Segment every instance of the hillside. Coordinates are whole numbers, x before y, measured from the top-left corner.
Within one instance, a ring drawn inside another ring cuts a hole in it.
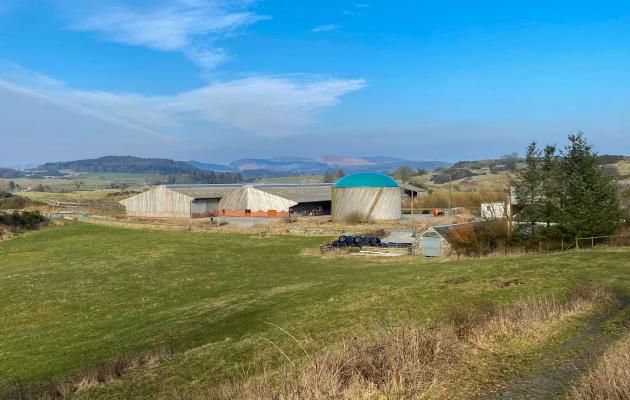
[[[263,171],[269,171],[274,173],[295,174],[320,174],[337,169],[341,169],[348,173],[353,172],[366,171],[389,172],[393,171],[399,167],[404,165],[414,169],[420,169],[433,170],[441,166],[448,166],[449,163],[441,161],[419,161],[407,160],[398,158],[377,156],[372,157],[321,156],[312,158],[299,158],[283,157],[268,159],[243,159],[234,161],[229,165],[238,171],[256,170]]]
[[[522,159],[510,157],[500,159],[465,161],[459,161],[450,168],[438,168],[433,171],[428,171],[422,174],[412,174],[408,182],[433,190],[447,190],[451,177],[454,191],[502,190],[508,185],[511,178],[524,164]],[[607,173],[622,187],[630,187],[630,157],[618,155],[599,155],[600,163]]]
[[[155,173],[167,175],[169,174],[199,172],[200,170],[186,162],[174,161],[169,159],[149,158],[145,158],[129,156],[105,156],[100,158],[61,162],[52,162],[41,165],[38,169],[48,171],[71,170],[75,172],[98,173],[131,173],[150,174]]]
[[[219,172],[237,172],[238,170],[232,167],[223,164],[207,163],[196,161],[187,161],[187,163],[198,169],[206,171]]]
[[[0,168],[0,178],[6,178],[4,179],[13,178],[17,178],[22,176],[21,172],[14,169],[8,168]]]

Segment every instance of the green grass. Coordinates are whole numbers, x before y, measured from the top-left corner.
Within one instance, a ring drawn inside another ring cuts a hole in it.
[[[322,238],[280,237],[253,239],[247,235],[136,230],[75,223],[69,223],[0,243],[0,387],[15,379],[35,382],[61,378],[86,365],[95,365],[127,351],[146,351],[166,342],[175,346],[178,356],[152,369],[151,373],[137,372],[119,384],[85,394],[86,398],[152,398],[175,387],[182,391],[219,384],[250,365],[255,370],[279,362],[279,353],[260,338],[271,339],[295,358],[301,354],[286,336],[265,322],[281,325],[300,339],[308,338],[307,349],[312,352],[349,334],[355,334],[383,320],[410,320],[421,324],[444,317],[451,305],[485,301],[502,302],[517,298],[559,295],[578,283],[592,279],[630,294],[630,251],[616,250],[449,262],[413,258],[384,260],[360,258],[325,259],[299,254],[306,247],[317,247]],[[499,281],[518,278],[522,285],[503,287]]]

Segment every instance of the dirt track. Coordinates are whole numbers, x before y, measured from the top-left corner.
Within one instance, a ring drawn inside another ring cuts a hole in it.
[[[563,398],[572,381],[590,368],[597,359],[606,351],[610,344],[620,337],[622,332],[611,333],[603,331],[603,325],[625,311],[629,306],[630,300],[624,296],[617,296],[618,306],[607,313],[587,322],[579,332],[560,343],[540,360],[530,373],[518,377],[500,392],[486,397],[486,399],[503,399],[507,400],[520,399],[550,399]]]

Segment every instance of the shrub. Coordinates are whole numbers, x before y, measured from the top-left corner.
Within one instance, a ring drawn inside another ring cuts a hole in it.
[[[38,211],[23,211],[21,212],[15,211],[11,213],[0,213],[0,224],[16,229],[31,230],[37,229],[49,220]]]
[[[359,224],[365,222],[365,216],[359,212],[353,212],[346,216],[345,221],[350,224]]]
[[[452,250],[458,255],[475,256],[480,256],[504,250],[508,247],[511,241],[511,234],[506,220],[495,220],[480,224],[466,224],[458,226],[452,229],[450,241]]]
[[[4,196],[0,192],[0,210],[17,209],[22,209],[26,207],[29,203],[28,199],[20,196],[11,195],[10,193],[6,193],[10,196]]]

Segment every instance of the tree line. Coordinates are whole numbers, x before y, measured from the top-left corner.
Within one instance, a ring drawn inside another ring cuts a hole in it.
[[[106,156],[101,158],[62,162],[55,162],[43,164],[40,168],[44,170],[72,170],[76,172],[103,173],[156,173],[165,174],[190,173],[201,170],[185,162],[167,159],[147,158],[128,156]]]

